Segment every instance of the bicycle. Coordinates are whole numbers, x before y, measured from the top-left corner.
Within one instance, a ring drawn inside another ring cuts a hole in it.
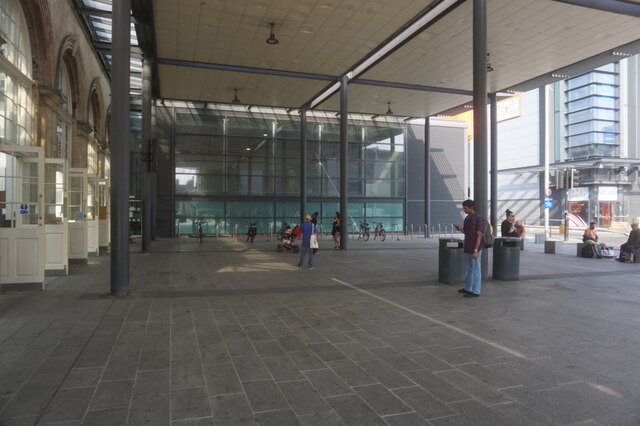
[[[370,236],[370,226],[369,224],[365,222],[360,224],[360,231],[358,236],[358,240],[363,239],[364,241],[368,241]]]
[[[202,221],[197,221],[195,222],[196,228],[196,236],[201,244],[202,243],[203,243],[204,234],[202,225],[203,225],[204,222]]]
[[[381,223],[377,223],[374,232],[374,240],[378,237],[380,237],[380,241],[385,241],[386,237],[386,232],[384,229],[384,225]]]

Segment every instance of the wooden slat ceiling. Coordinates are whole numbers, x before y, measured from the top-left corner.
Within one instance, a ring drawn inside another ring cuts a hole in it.
[[[163,58],[314,73],[338,76],[346,72],[373,49],[435,1],[392,0],[154,0],[154,8],[158,57]],[[488,49],[493,70],[489,75],[489,91],[502,90],[636,40],[640,37],[640,19],[547,0],[488,0]],[[370,79],[468,90],[472,88],[472,1],[468,0],[360,77]],[[161,96],[167,98],[230,102],[237,87],[241,103],[287,107],[299,107],[325,86],[327,82],[160,65],[159,70]],[[350,85],[349,111],[375,114],[385,112],[389,100],[396,115],[420,117],[435,114],[468,101],[468,96],[453,95],[356,85]],[[280,43],[273,46],[266,44],[270,22],[276,22],[275,31]],[[320,109],[338,110],[338,95],[319,105]]]

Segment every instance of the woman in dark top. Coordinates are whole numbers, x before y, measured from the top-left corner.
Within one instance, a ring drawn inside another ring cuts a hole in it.
[[[506,212],[506,219],[502,222],[501,229],[501,235],[504,237],[519,237],[519,232],[517,228],[517,222],[515,216],[513,212],[507,209]]]
[[[340,231],[341,221],[340,214],[339,212],[335,212],[334,217],[334,219],[332,223],[332,229],[331,233],[333,238],[334,244],[334,248],[339,250],[340,246]]]

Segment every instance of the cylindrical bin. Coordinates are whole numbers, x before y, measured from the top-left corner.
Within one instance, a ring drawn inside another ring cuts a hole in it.
[[[501,280],[519,280],[520,246],[521,242],[519,238],[510,237],[495,238],[495,243],[493,249],[493,278]]]
[[[466,276],[465,258],[464,255],[463,246],[464,242],[459,239],[443,238],[439,240],[439,273],[438,278],[439,282],[450,284],[464,283]]]

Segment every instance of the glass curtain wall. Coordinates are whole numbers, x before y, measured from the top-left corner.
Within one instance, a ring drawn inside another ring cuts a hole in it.
[[[619,100],[618,64],[614,63],[599,68],[591,72],[566,80],[566,151],[568,159],[576,159],[594,157],[619,157]]]
[[[273,114],[240,114],[182,108],[175,111],[175,163],[176,229],[179,234],[195,233],[195,221],[204,220],[204,233],[245,233],[250,224],[256,223],[259,233],[276,232],[285,224],[294,224],[299,221],[300,161],[300,120],[296,117],[284,117]],[[404,213],[405,165],[405,125],[376,125],[370,122],[352,122],[348,128],[349,154],[349,216],[350,230],[356,231],[361,221],[382,222],[388,230],[402,229]],[[329,232],[334,212],[339,211],[339,124],[336,120],[312,118],[308,120],[307,137],[308,142],[307,171],[308,213],[318,212],[322,232]]]

